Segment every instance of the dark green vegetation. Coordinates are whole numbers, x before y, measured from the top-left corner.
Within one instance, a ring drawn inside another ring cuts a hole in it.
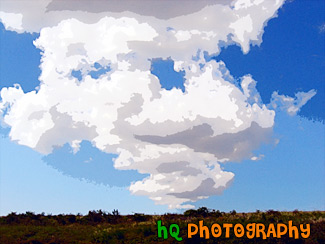
[[[100,211],[90,211],[86,216],[78,215],[55,215],[35,214],[31,212],[27,212],[23,214],[12,213],[7,216],[0,218],[0,244],[33,244],[50,243],[54,244],[65,243],[78,243],[83,244],[94,243],[207,243],[325,243],[325,211],[304,212],[300,211],[286,212],[280,212],[272,210],[265,212],[257,211],[254,213],[236,213],[236,211],[232,211],[228,213],[212,210],[203,207],[196,210],[188,210],[183,214],[147,215],[141,214],[137,214],[121,216],[116,209],[111,213]],[[230,238],[225,238],[224,234],[219,238],[211,238],[207,240],[195,236],[191,239],[187,239],[187,223],[193,223],[197,224],[202,219],[207,227],[215,223],[221,224],[225,223],[240,224],[245,225],[252,222],[265,224],[288,223],[291,219],[295,225],[304,224],[310,224],[311,232],[309,239],[293,239],[286,235],[279,239],[275,238],[269,238],[265,240],[260,238],[248,239],[245,236],[241,238],[236,238],[234,234],[230,231]],[[157,237],[157,220],[162,220],[163,225],[178,224],[180,228],[180,235],[184,241],[178,242],[170,237],[166,240]]]

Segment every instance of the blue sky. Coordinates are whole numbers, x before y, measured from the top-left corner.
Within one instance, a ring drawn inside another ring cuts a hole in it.
[[[222,170],[236,174],[232,183],[221,195],[213,196],[193,203],[195,207],[205,206],[223,211],[237,210],[236,212],[274,209],[279,210],[325,210],[325,131],[324,118],[325,75],[323,71],[325,67],[325,5],[324,1],[307,1],[297,0],[285,3],[278,13],[278,17],[270,20],[264,30],[263,41],[260,46],[253,46],[247,54],[243,54],[239,46],[234,45],[224,48],[215,60],[222,60],[236,80],[248,73],[257,81],[257,88],[264,103],[268,104],[274,91],[294,97],[295,93],[315,89],[318,93],[308,101],[296,115],[290,116],[284,111],[276,111],[272,135],[273,143],[264,143],[253,151],[255,155],[264,155],[259,161],[245,159],[238,162],[220,163]],[[168,209],[166,205],[157,205],[147,197],[131,194],[127,188],[130,183],[145,178],[149,174],[141,174],[134,170],[115,170],[112,162],[118,155],[103,152],[86,140],[81,143],[78,152],[74,153],[68,143],[56,148],[50,154],[45,155],[10,140],[8,133],[9,129],[2,125],[0,142],[0,214],[5,215],[11,212],[24,212],[29,211],[51,213],[86,213],[90,210],[99,209],[110,211],[117,208],[124,214],[136,212],[155,213],[175,212],[180,210]],[[35,90],[39,85],[41,51],[33,45],[33,41],[39,37],[38,33],[18,33],[6,30],[0,23],[0,89],[19,83],[25,93]],[[175,87],[184,92],[184,71],[176,72],[173,68],[174,64],[171,58],[152,59],[150,72],[158,77],[162,87],[168,90]],[[110,71],[110,68],[98,67],[91,71],[94,76]]]

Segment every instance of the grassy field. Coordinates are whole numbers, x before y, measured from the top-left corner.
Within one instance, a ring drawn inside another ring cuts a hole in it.
[[[27,212],[23,214],[12,213],[6,216],[0,218],[0,244],[13,244],[17,243],[21,244],[60,243],[81,243],[85,244],[92,243],[202,243],[325,243],[325,211],[304,212],[300,211],[286,212],[281,212],[270,210],[266,212],[257,211],[253,213],[237,213],[234,211],[227,213],[211,210],[203,207],[196,210],[189,210],[182,214],[148,215],[141,214],[127,215],[121,216],[116,209],[111,213],[100,211],[90,211],[86,216],[78,215],[55,215],[35,214],[31,212]],[[287,224],[290,220],[296,226],[310,224],[310,235],[306,239],[299,236],[299,239],[290,238],[288,233],[278,238],[271,236],[265,239],[255,237],[250,239],[245,234],[240,238],[236,237],[233,227],[230,230],[228,238],[224,230],[221,236],[215,239],[211,234],[209,239],[200,238],[199,233],[188,239],[188,224],[190,223],[198,225],[201,220],[209,228],[216,223],[221,226],[225,223],[235,225],[240,224],[244,227],[251,223],[258,223],[263,224],[267,227],[271,224]],[[158,238],[157,220],[161,220],[162,224],[168,228],[172,224],[177,224],[179,227],[179,236],[183,241],[178,241],[168,233],[168,239]]]

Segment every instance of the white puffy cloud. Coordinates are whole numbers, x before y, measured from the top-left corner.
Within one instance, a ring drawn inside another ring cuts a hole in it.
[[[42,51],[40,85],[37,91],[24,93],[19,86],[2,89],[0,106],[4,123],[11,127],[10,134],[11,139],[45,154],[51,153],[54,147],[69,143],[77,151],[81,140],[87,140],[103,152],[119,154],[113,165],[120,170],[135,169],[150,176],[144,180],[132,183],[129,189],[133,194],[146,195],[159,204],[167,204],[171,208],[191,207],[188,203],[220,193],[232,183],[234,174],[223,170],[220,163],[260,158],[252,153],[261,143],[270,141],[275,113],[273,109],[262,103],[254,81],[250,75],[242,77],[240,84],[233,79],[223,62],[208,61],[204,58],[205,52],[216,55],[222,46],[236,43],[241,46],[244,52],[248,52],[250,44],[260,44],[264,26],[284,1],[256,0],[252,1],[234,1],[228,5],[223,1],[203,1],[202,5],[187,9],[188,14],[179,16],[173,12],[163,16],[156,12],[151,17],[139,8],[134,13],[119,9],[110,12],[106,9],[84,13],[83,4],[76,12],[71,1],[66,10],[56,1],[51,3],[35,2],[27,9],[24,4],[14,11],[23,14],[22,27],[29,31],[40,31],[40,36],[33,44]],[[175,88],[170,90],[162,89],[157,77],[150,72],[151,60],[156,58],[171,58],[175,63],[175,70],[185,72],[185,92]],[[39,7],[42,11],[32,19],[31,13]],[[306,100],[304,95],[295,106],[302,106]],[[6,3],[4,9],[13,8],[10,3]],[[45,18],[42,22],[34,21],[41,16]],[[79,78],[73,72],[79,72]]]

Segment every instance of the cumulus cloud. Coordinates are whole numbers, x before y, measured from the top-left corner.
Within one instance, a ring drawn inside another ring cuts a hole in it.
[[[22,23],[18,25],[12,21],[2,20],[5,25],[18,31],[40,31],[40,36],[33,44],[42,51],[40,85],[38,90],[24,93],[19,85],[2,89],[0,107],[3,122],[10,127],[10,139],[44,154],[50,154],[54,148],[69,143],[76,153],[81,141],[88,140],[101,151],[118,155],[114,162],[114,168],[122,170],[135,170],[150,176],[143,180],[132,183],[129,189],[134,194],[148,196],[158,204],[166,204],[171,208],[191,207],[189,203],[220,193],[231,184],[234,174],[223,170],[220,164],[230,161],[240,161],[244,159],[258,160],[262,156],[255,156],[252,152],[271,138],[275,114],[274,107],[263,104],[256,88],[256,83],[250,75],[244,76],[239,83],[232,77],[222,61],[207,60],[206,56],[218,54],[222,46],[234,44],[240,45],[245,53],[249,51],[250,44],[261,44],[264,26],[270,18],[275,16],[283,1],[278,0],[216,1],[198,1],[193,5],[176,4],[175,8],[182,11],[174,11],[166,1],[149,1],[153,5],[168,8],[163,14],[158,7],[151,12],[141,7],[142,1],[130,5],[111,0],[108,5],[93,4],[89,11],[84,2],[69,1],[64,5],[59,1],[34,1],[30,6],[24,1],[18,7],[6,0],[2,6],[2,11],[23,15]],[[165,90],[161,86],[158,78],[150,72],[151,61],[158,58],[174,60],[174,71],[184,71],[184,91],[177,89]],[[298,100],[284,105],[293,111],[303,105],[313,94],[297,94]],[[276,94],[273,98],[273,104],[286,100]]]

